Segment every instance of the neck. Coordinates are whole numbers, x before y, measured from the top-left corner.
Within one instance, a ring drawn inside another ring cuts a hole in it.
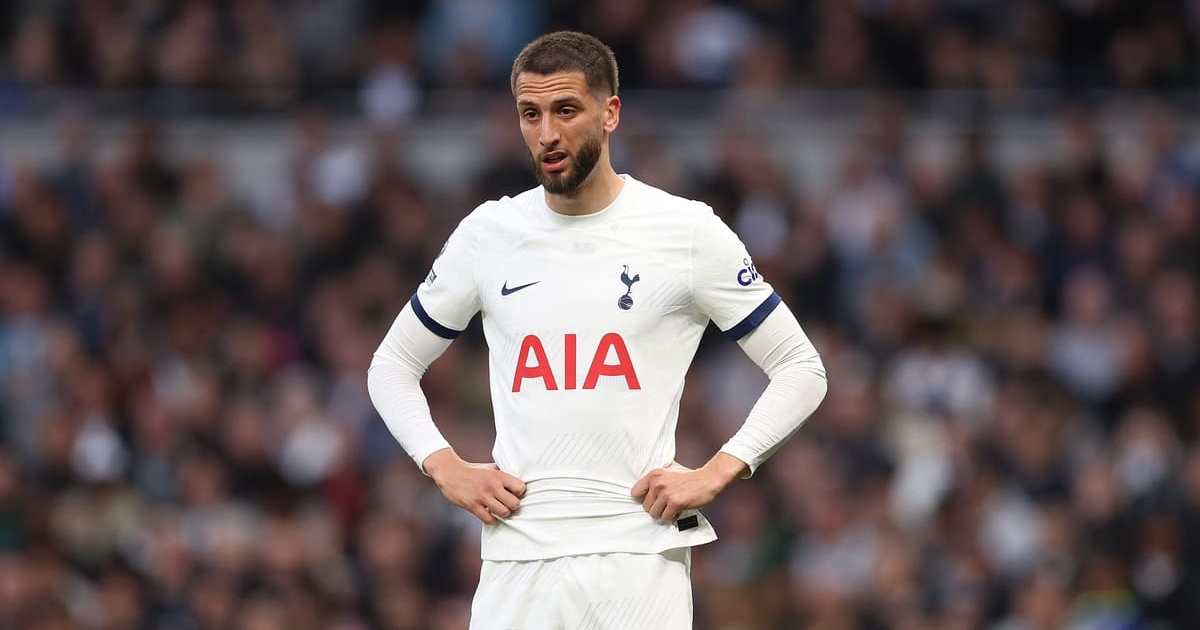
[[[608,161],[600,161],[586,180],[573,192],[566,194],[545,194],[547,205],[557,213],[570,216],[580,216],[596,213],[611,205],[622,189],[624,181],[615,171]]]

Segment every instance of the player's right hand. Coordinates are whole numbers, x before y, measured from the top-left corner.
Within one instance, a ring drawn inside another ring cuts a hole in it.
[[[502,471],[493,463],[472,463],[464,461],[451,449],[446,448],[435,452],[425,459],[423,468],[433,479],[446,498],[452,503],[470,512],[486,524],[495,524],[499,518],[507,518],[518,508],[527,484],[515,477]]]

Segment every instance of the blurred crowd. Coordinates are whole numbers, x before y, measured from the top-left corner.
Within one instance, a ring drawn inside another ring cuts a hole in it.
[[[447,503],[389,436],[366,395],[365,371],[376,346],[458,220],[478,202],[534,185],[512,116],[479,141],[487,162],[448,199],[421,181],[401,121],[420,120],[420,98],[431,88],[503,86],[512,52],[548,25],[584,26],[613,43],[628,87],[963,86],[1002,90],[1043,86],[1190,87],[1196,3],[870,1],[474,2],[64,0],[8,3],[1,10],[0,112],[50,87],[217,89],[279,110],[291,123],[290,160],[258,196],[235,191],[220,155],[180,155],[170,120],[128,114],[117,149],[99,152],[86,106],[59,119],[56,157],[48,163],[0,162],[0,630],[448,630],[464,628],[479,567],[478,522]],[[665,131],[632,124],[613,141],[617,170],[709,204],[743,237],[761,271],[799,315],[829,369],[830,393],[815,417],[754,478],[733,487],[706,511],[722,538],[693,552],[698,630],[1190,630],[1200,624],[1200,506],[1200,165],[1186,115],[1153,101],[1123,121],[1137,132],[1120,146],[1095,111],[1083,105],[1057,108],[1037,159],[1000,164],[989,125],[963,126],[949,160],[925,160],[912,141],[915,112],[900,98],[879,98],[848,137],[826,190],[806,190],[751,129],[723,126],[708,169],[679,160]],[[709,334],[686,386],[679,428],[680,462],[698,466],[732,434],[766,381],[735,345]],[[439,424],[464,458],[488,461],[492,435],[484,342],[477,321],[422,381]],[[311,97],[341,87],[360,89],[360,116],[372,123],[356,162],[344,161],[332,117]]]
[[[372,116],[394,120],[410,116],[421,107],[423,90],[434,88],[494,88],[506,85],[510,61],[523,44],[543,31],[570,27],[594,33],[613,46],[622,65],[622,82],[626,87],[775,88],[796,84],[828,88],[889,87],[915,89],[980,89],[1002,103],[1027,90],[1175,90],[1200,87],[1197,51],[1200,8],[1189,0],[548,0],[12,0],[0,6],[0,52],[8,60],[0,74],[0,114],[36,111],[48,100],[85,97],[80,87],[106,90],[90,97],[122,107],[150,103],[164,113],[222,112],[277,112],[306,99],[348,94]]]

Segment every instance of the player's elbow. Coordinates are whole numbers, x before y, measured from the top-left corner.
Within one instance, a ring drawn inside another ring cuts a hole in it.
[[[375,353],[370,363],[367,368],[365,376],[367,380],[368,391],[371,392],[374,388],[379,386],[379,382],[390,367],[394,366],[395,363],[382,358],[379,353]]]
[[[808,351],[797,349],[792,351],[772,369],[767,370],[768,377],[773,380],[781,375],[785,375],[794,378],[804,375],[810,378],[818,379],[824,383],[827,379],[827,374],[824,366],[818,354],[810,348]]]
[[[379,400],[385,387],[384,384],[386,367],[378,362],[378,356],[375,356],[366,371],[366,384],[369,397],[375,402]]]
[[[384,358],[376,353],[367,369],[366,376],[366,384],[369,397],[374,401],[378,401],[399,384],[418,381],[420,375],[415,375],[401,363]]]
[[[802,414],[805,418],[821,404],[828,392],[828,381],[824,370],[811,370],[804,367],[796,367],[789,371],[785,377],[788,387],[797,403],[797,409],[808,410]]]
[[[813,396],[818,406],[824,399],[828,392],[828,379],[827,374],[822,368],[820,372],[810,372],[810,378],[814,379],[813,392]]]

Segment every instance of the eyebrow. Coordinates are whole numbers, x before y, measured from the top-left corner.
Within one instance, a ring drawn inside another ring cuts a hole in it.
[[[553,107],[565,105],[577,105],[582,104],[583,100],[578,97],[574,96],[556,98],[550,102],[550,106]],[[518,108],[535,107],[538,105],[534,101],[526,99],[521,99],[517,101]]]

